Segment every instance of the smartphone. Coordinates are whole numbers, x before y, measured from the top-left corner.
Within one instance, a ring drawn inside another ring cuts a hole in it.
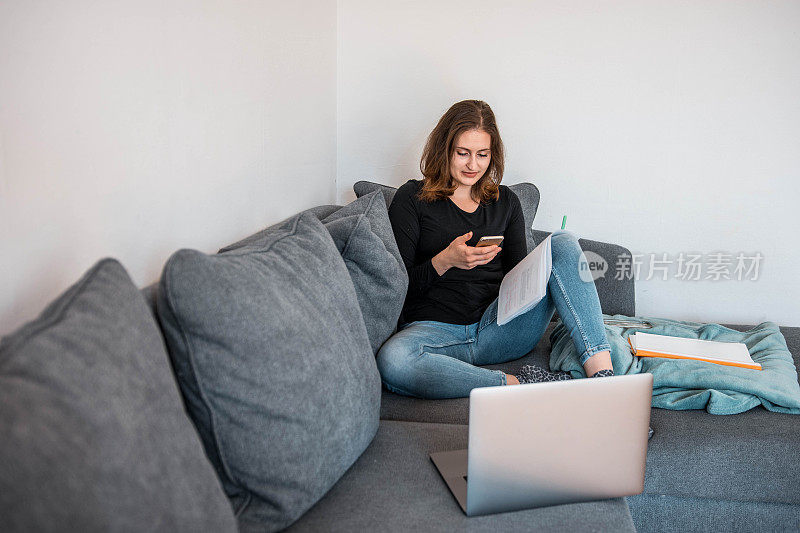
[[[485,236],[481,237],[475,247],[483,247],[495,245],[499,246],[502,242],[504,238],[503,236]]]

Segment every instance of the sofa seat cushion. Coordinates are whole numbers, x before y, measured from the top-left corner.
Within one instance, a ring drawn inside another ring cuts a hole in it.
[[[687,498],[659,495],[640,494],[626,498],[638,533],[666,533],[711,532],[739,533],[800,531],[800,509],[797,505],[767,502],[751,502],[731,500],[716,500],[701,498]]]
[[[141,294],[118,261],[108,259],[99,262],[36,319],[0,341],[0,530],[14,531],[236,531],[236,522],[230,505],[184,409],[157,324]]]
[[[734,415],[713,415],[701,410],[679,411],[653,408],[651,412],[651,425],[655,432],[648,447],[644,494],[758,502],[778,502],[800,504],[800,416],[767,411],[762,407],[756,407],[746,412]]]
[[[482,516],[466,517],[429,457],[430,453],[467,447],[468,427],[461,425],[382,421],[375,439],[362,456],[332,488],[329,493],[287,530],[288,532],[315,531],[343,532],[360,531],[402,532],[419,531],[635,531],[627,504],[623,498],[554,506]]]
[[[800,447],[800,416],[770,412],[759,406],[749,411],[735,415],[712,415],[704,411],[676,411],[654,408],[651,412],[651,425],[655,433],[648,446],[644,494],[760,502],[783,502],[800,504]],[[450,423],[468,423],[469,399],[423,400],[405,397],[383,390],[382,418],[391,420],[446,421]]]
[[[214,256],[187,249],[176,252],[165,265],[158,293],[158,312],[187,407],[236,510],[242,530],[274,531],[287,526],[321,497],[368,445],[378,427],[380,380],[350,275],[330,235],[314,212],[304,212],[270,227],[244,246]]]

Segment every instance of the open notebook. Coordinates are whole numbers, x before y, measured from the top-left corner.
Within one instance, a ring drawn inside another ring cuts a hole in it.
[[[637,332],[627,337],[635,356],[643,357],[657,357],[677,359],[690,359],[731,366],[762,370],[762,366],[752,360],[746,345],[742,343],[724,342],[685,338]]]

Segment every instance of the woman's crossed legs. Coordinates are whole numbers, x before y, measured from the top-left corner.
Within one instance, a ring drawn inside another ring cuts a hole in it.
[[[497,326],[497,298],[484,312],[480,321],[469,325],[460,325],[431,321],[420,321],[406,324],[381,347],[377,356],[377,364],[384,383],[389,390],[406,395],[432,399],[466,397],[472,388],[506,384],[506,373],[479,367],[482,365],[503,363],[523,356],[534,348],[541,338],[557,309],[570,334],[589,376],[599,369],[610,368],[610,346],[606,338],[598,296],[592,280],[583,281],[579,271],[587,265],[575,234],[565,233],[552,237],[553,268],[544,299],[533,308],[503,326]]]

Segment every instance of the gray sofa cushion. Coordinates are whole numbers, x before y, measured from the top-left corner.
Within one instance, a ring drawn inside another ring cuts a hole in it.
[[[313,212],[304,212],[271,227],[245,246],[212,257],[190,249],[177,252],[166,263],[158,293],[158,311],[187,405],[209,454],[238,513],[240,529],[268,531],[284,528],[318,500],[367,447],[378,426],[380,381],[350,276],[330,235]]]
[[[678,411],[653,408],[651,412],[651,425],[655,433],[649,444],[644,494],[759,502],[778,502],[800,504],[800,416],[770,412],[759,406],[746,412],[734,415],[714,415],[702,410]]]
[[[261,230],[234,243],[221,248],[218,253],[223,253],[248,246],[263,246],[266,239],[271,239],[273,236],[277,227],[283,225],[289,224],[294,217],[291,217],[276,224]],[[328,216],[342,208],[342,206],[336,205],[321,205],[309,209],[305,211],[314,215],[320,220]]]
[[[502,531],[635,531],[626,501],[621,498],[593,502],[562,505],[482,516],[466,517],[428,456],[433,452],[467,448],[468,427],[459,425],[412,423],[382,421],[376,438],[362,456],[321,501],[313,507],[287,531],[293,533],[304,531],[348,532],[357,531],[405,532]]]
[[[408,276],[393,235],[386,206],[380,193],[376,191],[361,197],[321,220],[331,235],[345,262],[354,286],[372,348],[374,354],[396,329],[397,321],[401,312],[408,285]]]
[[[800,531],[800,508],[796,505],[766,502],[745,502],[733,500],[714,500],[701,497],[693,498],[682,498],[673,496],[640,494],[626,498],[638,533],[652,533],[720,532],[731,533],[776,532]]]
[[[354,192],[358,198],[359,197],[369,194],[375,191],[379,191],[383,195],[387,208],[390,206],[397,189],[398,188],[368,181],[358,181],[353,186]]]
[[[525,222],[527,247],[530,252],[535,246],[536,242],[533,232],[532,227],[539,203],[540,195],[538,188],[534,185],[530,183],[519,183],[508,186],[519,197],[522,208]],[[384,198],[387,206],[391,205],[391,202],[397,189],[389,186],[367,181],[359,181],[353,185],[355,194],[360,197],[375,191],[380,191]]]
[[[331,235],[344,260],[354,286],[373,352],[376,353],[385,340],[395,331],[408,284],[408,277],[393,235],[387,209],[378,191],[360,198],[343,207],[331,205],[320,206],[307,210],[321,220]],[[220,254],[246,246],[259,244],[270,230],[266,229],[221,249]]]
[[[47,307],[37,319],[0,341],[0,529],[7,531],[236,531],[234,514],[189,419],[185,415],[160,332],[141,294],[118,261],[107,259],[96,264],[83,278]]]

